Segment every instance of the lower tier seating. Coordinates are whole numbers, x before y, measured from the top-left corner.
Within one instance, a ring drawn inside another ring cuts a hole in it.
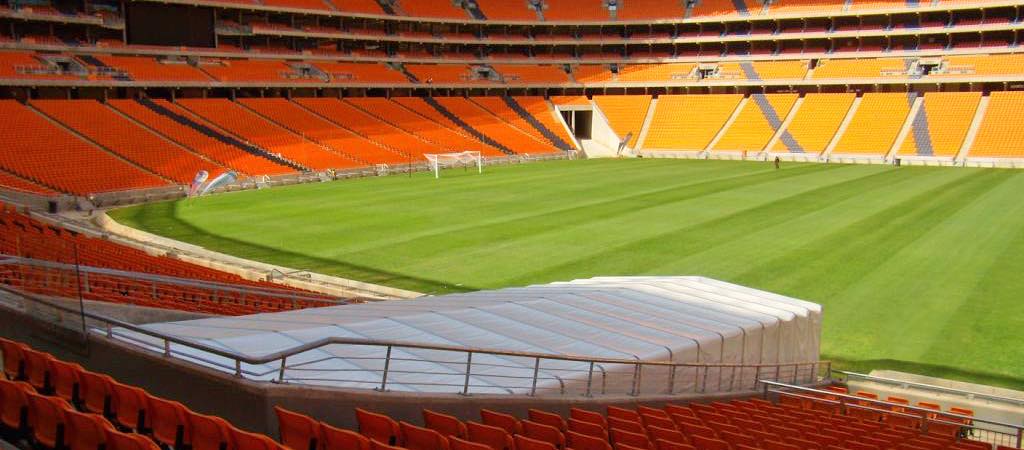
[[[1019,126],[1020,113],[1024,107],[1024,92],[1015,91],[1013,92],[994,92],[990,95],[989,102],[984,114],[981,126],[970,150],[969,157],[1001,157],[1024,158],[1024,127]]]
[[[267,282],[246,280],[238,276],[166,257],[150,255],[146,252],[114,243],[103,239],[90,237],[41,222],[18,212],[10,207],[0,204],[0,254],[71,264],[79,263],[84,266],[110,269],[224,284],[226,287],[270,289],[280,291],[280,295],[266,294],[244,298],[240,292],[226,290],[214,292],[208,288],[163,284],[154,292],[151,284],[114,276],[105,277],[93,276],[89,278],[89,289],[84,292],[85,298],[92,300],[224,315],[240,315],[333,305],[325,295],[323,301],[317,301],[319,295]],[[0,284],[41,294],[73,298],[77,296],[77,285],[74,277],[55,275],[24,265],[0,266]],[[304,296],[295,300],[289,296],[290,291]]]

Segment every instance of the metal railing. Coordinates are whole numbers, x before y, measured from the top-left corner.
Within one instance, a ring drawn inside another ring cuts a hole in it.
[[[168,295],[184,295],[198,306],[231,306],[254,307],[271,303],[287,303],[293,308],[312,305],[325,306],[348,303],[343,299],[300,290],[200,280],[78,265],[0,254],[0,282],[11,288],[32,293],[53,296],[66,296],[69,291],[78,291],[84,298],[101,300],[112,295],[116,296],[117,302],[149,306],[160,306]]]
[[[708,364],[591,357],[574,355],[525,352],[401,341],[340,337],[326,337],[262,355],[250,355],[167,334],[106,316],[61,305],[30,294],[14,292],[39,309],[41,305],[65,315],[82,316],[92,336],[100,335],[150,351],[252,380],[313,385],[443,393],[581,396],[610,395],[667,395],[688,393],[757,391],[760,380],[784,381],[794,384],[816,383],[830,376],[831,362],[825,361],[748,364]]]
[[[911,388],[945,394],[953,395],[972,400],[983,400],[1011,405],[1019,407],[1024,407],[1024,398],[1015,398],[995,395],[978,392],[914,382],[894,379],[838,370],[834,370],[833,374],[839,374],[838,380],[847,382],[855,380],[859,380],[896,386],[904,389]]]
[[[766,400],[776,396],[780,402],[785,398],[794,399],[806,405],[805,409],[832,412],[845,415],[877,415],[884,421],[902,420],[920,423],[921,431],[928,432],[930,428],[942,428],[950,431],[958,439],[968,439],[1001,446],[1010,446],[1020,449],[1024,435],[1024,425],[1007,423],[905,404],[886,401],[768,380],[759,380],[763,390],[763,395]]]

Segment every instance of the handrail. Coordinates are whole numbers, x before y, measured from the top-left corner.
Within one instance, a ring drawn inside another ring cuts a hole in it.
[[[276,362],[280,364],[279,375],[274,381],[284,382],[288,358],[332,345],[371,346],[388,350],[381,382],[377,383],[384,389],[387,385],[388,362],[400,359],[390,356],[393,348],[456,352],[466,355],[466,370],[464,375],[467,381],[471,376],[472,354],[506,357],[526,358],[536,360],[533,378],[537,378],[541,360],[583,363],[590,366],[587,384],[587,395],[591,394],[594,381],[600,382],[602,394],[606,377],[604,365],[621,365],[634,367],[632,387],[628,395],[640,395],[643,368],[654,367],[668,368],[670,375],[668,386],[671,391],[679,368],[695,369],[694,389],[706,390],[708,374],[712,370],[719,370],[719,388],[726,372],[730,372],[729,391],[736,389],[734,385],[737,374],[742,378],[745,372],[755,371],[755,382],[769,368],[774,370],[777,379],[782,376],[798,381],[815,382],[821,369],[831,370],[831,361],[820,361],[747,364],[725,363],[716,364],[696,363],[679,363],[668,361],[639,361],[634,359],[589,357],[581,355],[544,353],[435,344],[397,340],[387,340],[330,336],[278,351],[260,355],[253,355],[226,350],[188,339],[166,334],[111,317],[58,304],[36,296],[1,286],[0,291],[6,291],[36,303],[101,323],[102,329],[92,328],[110,338],[114,337],[116,328],[158,340],[162,343],[162,351],[165,356],[172,356],[171,343],[232,361],[235,376],[243,377],[242,364],[253,365],[263,365]],[[185,356],[221,367],[226,366],[191,355]],[[140,345],[151,347],[155,345],[134,339]],[[565,389],[563,379],[556,377],[562,386],[561,391]],[[593,380],[595,374],[601,376],[601,380]],[[262,376],[279,370],[268,370]],[[468,380],[463,388],[468,393]],[[745,389],[742,381],[737,388]],[[807,375],[801,375],[803,370],[808,370]],[[380,370],[366,369],[368,373]],[[530,395],[536,392],[536,385]]]
[[[996,401],[1024,406],[1024,399],[1020,398],[1005,397],[977,392],[939,386],[928,384],[882,377],[840,370],[833,370],[833,373],[838,373],[844,375],[848,383],[851,376],[860,379],[888,384],[898,384],[904,386],[910,386],[944,393],[959,394],[969,398],[992,400]]]
[[[92,274],[113,276],[145,281],[156,282],[173,285],[203,288],[220,291],[282,296],[290,299],[314,301],[329,303],[346,304],[346,300],[326,294],[318,294],[297,290],[292,290],[270,287],[242,286],[236,284],[159,275],[80,265],[76,265],[16,256],[0,253],[0,266],[12,264],[72,271],[79,271],[84,274]]]
[[[1015,441],[1015,448],[1020,448],[1024,438],[1024,425],[1014,424],[938,410],[858,396],[768,380],[757,380],[763,387],[766,400],[769,393],[775,393],[781,395],[790,395],[804,400],[829,403],[840,407],[870,410],[882,414],[894,414],[904,416],[910,416],[921,419],[925,425],[932,422],[947,425],[952,425],[993,434],[997,437],[1003,437],[1005,442]],[[979,423],[992,426],[988,428],[977,427]],[[1000,427],[1011,432],[990,428]],[[789,390],[798,392],[787,392],[781,389]],[[771,390],[772,386],[780,390]]]

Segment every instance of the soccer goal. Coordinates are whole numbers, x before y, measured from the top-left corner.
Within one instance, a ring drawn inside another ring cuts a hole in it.
[[[464,151],[460,152],[433,154],[424,154],[428,161],[431,169],[435,173],[435,178],[439,178],[440,174],[440,169],[454,167],[469,167],[475,163],[479,173],[482,173],[482,159],[479,151]]]

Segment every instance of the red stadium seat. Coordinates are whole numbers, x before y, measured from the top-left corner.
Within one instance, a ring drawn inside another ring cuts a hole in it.
[[[467,422],[468,436],[468,440],[474,442],[486,445],[493,450],[511,450],[515,449],[512,437],[506,430],[502,428],[478,423],[471,421]]]
[[[39,394],[27,393],[29,422],[32,432],[33,440],[38,444],[49,449],[61,449],[65,443],[65,432],[67,428],[67,422],[65,411],[73,409],[67,402],[55,397],[47,397]]]
[[[581,434],[570,430],[567,434],[567,447],[576,450],[613,450],[607,439]]]
[[[555,427],[527,420],[521,421],[523,429],[522,435],[532,439],[549,443],[559,449],[565,448],[565,435]]]
[[[422,413],[425,426],[440,433],[445,437],[455,436],[461,439],[467,438],[468,432],[465,424],[454,416],[449,415],[436,412],[430,410],[424,409]]]
[[[607,421],[609,430],[615,430],[626,431],[634,433],[644,433],[645,429],[643,425],[640,421],[634,421],[623,419],[618,417],[608,416]]]
[[[66,431],[67,441],[67,446],[69,450],[100,450],[106,448],[107,433],[114,430],[113,426],[103,417],[95,414],[83,413],[71,410],[66,410],[65,414],[67,421],[67,427]]]
[[[24,352],[25,348],[20,344],[6,339],[0,338],[0,351],[3,355],[3,370],[6,377],[11,380],[23,380],[25,375],[24,370],[25,359]]]
[[[491,450],[490,446],[484,444],[473,442],[455,437],[449,437],[450,449],[453,450]]]
[[[366,437],[353,431],[344,429],[336,428],[326,424],[321,423],[321,435],[323,439],[323,450],[370,450],[370,440]]]
[[[556,450],[555,446],[549,442],[529,438],[522,435],[517,435],[514,437],[515,441],[515,450]]]
[[[517,418],[512,415],[486,409],[481,409],[480,412],[481,420],[482,424],[498,427],[503,429],[513,435],[522,433],[522,426]]]
[[[109,428],[106,432],[106,450],[162,450],[159,446],[149,438],[139,434],[126,433],[122,433]],[[255,450],[262,450],[255,447],[249,447]]]
[[[388,416],[364,410],[360,408],[356,408],[356,415],[360,433],[370,439],[378,441],[383,444],[390,445],[396,445],[398,442],[400,431],[398,423]]]
[[[604,417],[604,416],[596,412],[575,408],[570,408],[570,418],[574,419],[599,425],[603,428],[607,429],[608,427],[607,422]]]
[[[34,392],[33,388],[25,382],[18,382],[0,379],[0,424],[7,429],[16,432],[22,432],[27,430],[28,426],[28,407],[29,407],[27,395]]]
[[[599,438],[604,440],[608,440],[608,431],[602,425],[591,422],[582,421],[570,418],[568,422],[568,430],[578,433]]]
[[[319,445],[320,439],[319,435],[320,429],[320,423],[305,415],[292,412],[275,405],[274,410],[278,419],[280,440],[284,446],[293,450],[317,450]]]
[[[647,433],[650,439],[655,441],[660,440],[677,443],[687,443],[688,440],[684,434],[675,428],[663,428],[655,426],[651,426],[647,428]]]
[[[406,422],[400,422],[401,443],[401,447],[411,450],[448,450],[449,446],[448,440],[440,433],[432,429],[415,426]]]
[[[81,400],[80,391],[80,373],[85,370],[79,365],[55,359],[49,361],[50,368],[49,369],[53,391],[55,395],[67,401],[73,405],[79,404]]]
[[[691,436],[692,445],[699,450],[731,450],[728,442],[716,438],[712,438],[698,435],[699,436]]]
[[[50,387],[50,382],[49,361],[55,359],[47,353],[38,351],[28,348],[23,348],[24,362],[24,372],[26,381],[30,383],[38,392],[49,393]]]
[[[111,415],[112,399],[112,385],[114,381],[110,376],[84,371],[79,374],[80,388],[80,393],[84,410],[90,412],[107,416]]]
[[[286,450],[285,447],[268,437],[262,434],[246,432],[233,427],[231,429],[232,439],[237,450]],[[356,450],[354,448],[345,450]]]
[[[695,447],[687,443],[677,442],[673,442],[667,441],[663,439],[657,439],[655,442],[655,446],[657,450],[695,450]]]
[[[191,450],[220,450],[233,448],[234,444],[232,426],[223,419],[219,417],[199,414],[188,410],[188,421],[191,432]]]
[[[646,434],[636,433],[615,429],[610,429],[610,435],[612,444],[616,446],[622,444],[641,449],[651,449],[652,446]]]
[[[528,417],[530,421],[554,427],[564,433],[567,429],[567,425],[565,420],[560,415],[536,409],[528,409]]]
[[[111,395],[111,407],[113,418],[120,426],[129,430],[145,432],[150,428],[148,424],[148,397],[146,392],[139,388],[122,384],[110,379],[109,384]]]
[[[152,429],[152,436],[159,443],[175,449],[181,449],[190,442],[190,430],[187,415],[187,410],[182,404],[157,397],[147,395],[148,411],[150,415],[150,422]]]

